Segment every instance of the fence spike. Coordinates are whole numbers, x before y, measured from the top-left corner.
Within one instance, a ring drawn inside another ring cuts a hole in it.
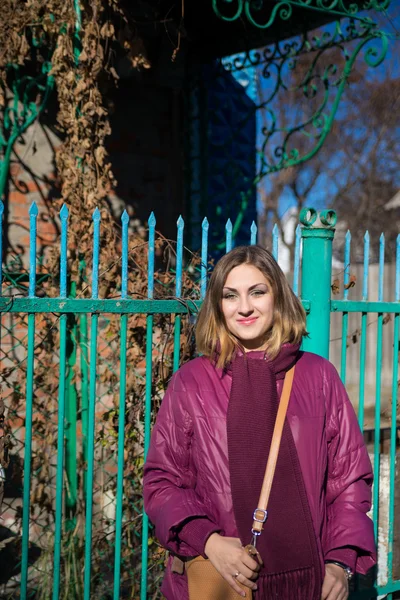
[[[301,236],[301,228],[300,224],[298,224],[295,231],[295,244],[294,263],[293,286],[293,292],[298,296],[299,283],[300,263],[300,258]]]
[[[129,223],[129,216],[126,210],[126,209],[122,212],[121,221],[123,224],[128,223]]]
[[[38,207],[35,201],[33,201],[29,209],[29,215],[32,216],[37,216],[39,211],[38,212]]]
[[[208,253],[208,241],[209,223],[207,217],[205,217],[202,222],[202,228],[201,261],[201,300],[205,297],[207,282]]]
[[[100,237],[100,223],[101,215],[100,211],[97,206],[95,210],[94,210],[92,218],[94,223],[93,238],[93,251],[92,274],[92,299],[98,299],[99,271],[99,259]]]
[[[92,217],[93,221],[98,222],[100,221],[101,217],[101,213],[98,207],[96,207],[93,213]]]
[[[344,261],[344,281],[343,298],[348,299],[349,290],[350,272],[351,250],[351,234],[350,230],[347,230],[345,237]]]
[[[400,234],[398,234],[396,240],[396,268],[395,289],[395,301],[400,301]]]
[[[122,227],[122,251],[121,274],[121,298],[127,298],[128,278],[128,232],[129,216],[126,210],[124,210],[121,217]]]
[[[182,292],[182,280],[183,258],[183,239],[184,221],[181,215],[180,215],[177,221],[177,248],[176,255],[177,259],[176,266],[176,297],[179,298]]]
[[[232,223],[230,218],[228,218],[225,228],[226,234],[226,253],[230,252],[232,248],[232,230],[233,228]]]
[[[364,233],[364,242],[363,265],[363,284],[362,299],[366,301],[368,298],[368,284],[369,264],[370,242],[370,236],[368,230]]]
[[[61,221],[62,221],[68,218],[69,214],[69,210],[67,205],[64,203],[59,213]]]
[[[29,254],[30,258],[29,263],[29,297],[34,297],[36,289],[36,255],[37,233],[37,222],[38,208],[36,202],[33,202],[29,210],[30,224],[30,247]]]
[[[278,261],[279,241],[279,229],[277,224],[275,222],[275,224],[272,231],[272,254],[276,261]]]
[[[251,234],[250,243],[251,245],[255,245],[257,242],[257,236],[258,228],[254,220],[253,221],[250,228]]]
[[[359,396],[358,420],[361,430],[364,430],[365,402],[365,368],[367,356],[366,350],[367,332],[367,313],[362,313],[361,318],[360,358]],[[363,274],[362,297],[363,302],[368,300],[368,289],[369,267],[370,241],[370,236],[367,230],[364,235],[363,260]]]
[[[384,274],[384,268],[385,246],[385,236],[383,232],[382,232],[379,239],[379,276],[378,297],[378,301],[383,301],[383,296]]]
[[[68,219],[69,213],[67,205],[64,203],[60,211],[61,227],[61,241],[60,264],[60,298],[67,298],[67,249],[68,223]]]
[[[390,455],[389,464],[390,468],[389,475],[389,502],[388,521],[389,525],[388,538],[388,573],[393,574],[394,543],[394,529],[391,525],[395,522],[395,510],[396,502],[395,498],[396,482],[396,468],[398,417],[398,403],[392,400],[398,398],[399,363],[398,358],[399,332],[400,320],[399,315],[394,315],[393,342],[392,365],[391,411],[390,426]],[[396,237],[395,297],[395,301],[399,301],[399,285],[400,235]]]
[[[59,598],[60,586],[60,573],[63,507],[64,462],[66,462],[67,479],[70,477],[68,460],[64,461],[64,442],[66,419],[65,405],[66,397],[66,391],[69,381],[66,385],[59,385],[58,394],[57,459],[56,484],[55,523],[54,557],[53,598]],[[67,278],[68,269],[67,262],[68,242],[67,244],[68,232],[68,221],[69,211],[67,205],[64,203],[59,213],[61,224],[60,261],[60,298],[67,298],[68,293]],[[67,379],[67,316],[65,313],[60,316],[59,337],[60,341],[59,366],[59,382],[65,382]],[[71,452],[71,448],[69,444],[65,448],[67,457]]]
[[[382,387],[382,366],[383,354],[382,350],[383,342],[383,314],[378,312],[377,326],[376,349],[375,384],[375,412],[374,435],[374,472],[375,482],[373,496],[373,512],[374,532],[376,539],[378,534],[379,515],[380,475],[380,459],[381,437],[381,409]],[[379,239],[379,264],[378,287],[378,302],[383,301],[385,241],[385,235],[382,233]]]
[[[155,233],[156,219],[154,213],[152,211],[148,220],[149,231],[148,248],[148,299],[152,299],[154,294],[154,271],[155,249]]]

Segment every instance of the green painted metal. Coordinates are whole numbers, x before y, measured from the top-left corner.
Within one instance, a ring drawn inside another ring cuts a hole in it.
[[[82,434],[82,456],[84,464],[83,467],[83,488],[86,499],[87,479],[88,442],[88,433],[89,423],[88,419],[89,403],[89,351],[88,328],[88,315],[85,313],[79,315],[79,334],[81,381],[81,392],[80,396],[81,402],[80,410],[81,412]]]
[[[342,318],[342,338],[341,361],[341,378],[344,384],[346,383],[346,371],[347,349],[348,323],[348,312],[344,312]],[[350,249],[351,235],[349,231],[348,231],[345,238],[344,275],[344,299],[348,299],[348,286],[350,275]],[[329,224],[324,215],[320,220],[325,224]],[[336,214],[333,222],[336,224]]]
[[[374,586],[373,589],[368,589],[359,591],[355,594],[350,596],[350,600],[372,600],[379,597],[384,598],[388,600],[385,596],[391,593],[395,593],[400,591],[400,581],[395,581],[383,586]]]
[[[381,381],[382,359],[382,346],[383,324],[383,315],[379,313],[378,318],[377,349],[376,362],[376,382],[375,405],[375,420],[374,443],[374,483],[373,506],[373,516],[375,537],[377,540],[378,529],[379,507],[379,501],[380,459],[381,455],[380,450],[380,433],[381,411]]]
[[[342,336],[341,359],[341,364],[340,375],[343,383],[346,384],[346,378],[347,356],[347,347],[348,325],[348,312],[343,313],[342,320]]]
[[[65,439],[65,462],[67,485],[66,495],[65,499],[67,520],[65,528],[70,531],[76,528],[76,511],[78,488],[77,455],[77,393],[75,383],[75,373],[77,354],[77,337],[78,329],[75,315],[69,314],[68,319],[67,367],[66,376]],[[76,285],[74,281],[71,285],[70,296],[75,298],[76,292]]]
[[[67,336],[67,315],[63,314],[60,318],[60,352],[59,379],[60,383],[58,397],[58,434],[57,457],[56,491],[55,512],[55,531],[54,554],[53,585],[53,600],[59,600],[60,584],[60,573],[61,553],[62,535],[63,513],[64,467],[64,442],[65,426],[64,422],[65,410],[66,386],[66,358]]]
[[[116,495],[116,523],[114,567],[114,600],[118,600],[120,595],[121,559],[122,537],[123,499],[124,467],[124,451],[125,429],[126,393],[127,363],[127,343],[128,315],[122,315],[120,327],[120,387],[119,410],[118,445],[118,465]]]
[[[332,245],[334,230],[327,228],[311,228],[307,225],[302,230],[303,247],[302,290],[302,297],[310,302],[310,310],[307,316],[307,329],[310,335],[303,340],[303,350],[315,352],[327,358],[329,357],[329,342],[331,281]],[[301,219],[305,220],[303,215]]]
[[[373,466],[374,470],[373,505],[372,515],[375,536],[378,540],[380,485],[382,387],[381,382],[384,314],[394,312],[394,340],[391,419],[390,430],[390,468],[388,553],[387,561],[388,575],[388,584],[383,586],[375,585],[373,590],[356,590],[351,596],[352,600],[360,600],[387,594],[390,599],[400,588],[400,582],[393,579],[393,557],[395,506],[397,416],[398,380],[398,355],[400,307],[400,235],[398,239],[396,262],[396,297],[394,302],[383,301],[384,239],[381,235],[381,241],[378,301],[374,302],[368,301],[368,268],[369,236],[365,238],[366,245],[364,267],[363,298],[361,301],[348,300],[348,291],[350,256],[350,235],[346,236],[345,256],[344,295],[343,300],[331,300],[331,275],[332,243],[335,232],[330,228],[312,227],[317,217],[316,212],[305,209],[299,217],[303,224],[302,236],[303,240],[302,291],[303,298],[308,300],[307,328],[311,336],[303,342],[303,348],[328,357],[330,313],[342,312],[342,347],[341,370],[342,381],[346,381],[346,367],[348,324],[349,313],[361,313],[360,368],[359,409],[358,419],[362,430],[364,425],[365,372],[367,353],[366,339],[368,322],[367,317],[371,314],[377,314],[376,369],[376,381]],[[331,220],[320,220],[328,227],[335,222],[335,218]]]
[[[87,472],[86,503],[85,536],[85,553],[84,576],[84,600],[90,600],[91,596],[91,566],[92,544],[93,506],[94,455],[95,427],[97,370],[97,356],[98,314],[93,314],[91,318],[90,359],[90,390],[88,420],[89,424],[88,431],[88,449]]]
[[[153,350],[153,333],[154,317],[148,314],[146,321],[146,382],[145,395],[144,418],[144,462],[149,448],[151,425],[152,388],[152,372]],[[149,524],[149,520],[147,514],[143,511],[142,532],[142,559],[141,582],[141,589],[140,596],[141,600],[147,600],[147,576],[148,554]]]
[[[365,393],[365,370],[366,366],[367,336],[367,313],[363,311],[361,318],[361,326],[360,349],[360,379],[359,398],[358,419],[360,427],[363,431],[364,427],[364,415]]]
[[[339,13],[332,7],[339,4],[335,1],[327,3],[298,1],[297,7],[302,7],[304,23],[308,24],[306,10],[317,10],[330,16],[330,20],[334,22],[318,31],[309,32],[306,24],[302,33],[287,41],[279,40],[260,49],[247,51],[221,61],[221,70],[226,70],[240,78],[241,74],[250,75],[257,81],[259,92],[244,121],[259,114],[259,147],[257,155],[258,168],[253,180],[241,194],[237,215],[232,225],[233,237],[239,229],[253,192],[265,176],[305,163],[314,157],[324,145],[335,120],[346,88],[357,61],[363,59],[370,69],[380,65],[387,55],[391,34],[377,26],[372,17],[372,12],[366,17],[359,14],[360,4],[349,4],[354,10],[350,17],[346,9]],[[231,16],[228,20],[258,15],[262,18],[271,3],[266,1],[228,0],[214,0],[214,9],[221,18],[223,13],[217,8],[223,5]],[[298,110],[292,119],[282,119],[282,106],[289,92],[298,106],[307,106],[306,110]],[[272,25],[275,19],[284,14],[291,15],[291,2],[274,4]],[[228,137],[225,141],[227,154],[237,139]],[[225,151],[221,141],[221,152]],[[259,26],[265,28],[265,24]]]
[[[398,386],[398,378],[399,372],[398,357],[396,352],[393,352],[393,359],[392,391],[391,406],[391,419],[390,442],[390,472],[389,477],[390,485],[389,508],[389,523],[393,525],[389,528],[388,541],[388,567],[389,581],[393,581],[393,553],[394,535],[395,507],[396,464],[397,426],[397,408]],[[399,323],[399,315],[394,316],[394,348],[399,348],[399,334],[400,330]]]
[[[3,116],[0,128],[0,199],[3,199],[7,183],[12,153],[16,142],[38,118],[46,106],[55,84],[54,78],[51,74],[51,54],[35,30],[37,25],[27,23],[26,29],[30,31],[32,38],[32,46],[43,51],[43,60],[40,72],[37,76],[31,76],[27,74],[25,66],[10,63],[6,68],[9,81],[9,98],[6,93],[6,103],[2,110]]]
[[[79,321],[78,334],[80,354],[80,377],[81,381],[80,390],[80,411],[82,430],[82,453],[81,458],[83,462],[83,489],[86,500],[87,478],[88,438],[88,421],[89,399],[89,349],[88,326],[88,314],[82,311],[78,317]],[[80,260],[79,267],[79,278],[81,283],[85,281],[86,265],[85,260]]]
[[[399,369],[397,353],[393,352],[393,359],[392,392],[391,405],[391,423],[390,446],[390,473],[389,477],[390,483],[389,514],[389,523],[393,525],[395,517],[395,496],[396,474],[396,461],[397,429],[397,408],[398,386],[398,381]],[[393,554],[394,528],[392,525],[389,529],[388,542],[388,569],[390,581],[393,581]],[[399,323],[399,315],[394,316],[394,348],[399,348],[399,334],[400,330]]]
[[[174,331],[174,345],[173,364],[173,368],[174,372],[178,370],[180,362],[180,345],[181,323],[181,318],[180,314],[175,316]]]
[[[43,313],[71,313],[78,314],[82,313],[93,314],[177,314],[197,313],[201,303],[200,300],[195,300],[184,298],[180,300],[159,300],[105,299],[80,299],[34,298],[30,299],[24,298],[14,298],[0,297],[0,312],[8,312],[15,313],[22,312]]]
[[[0,128],[0,199],[3,198],[9,174],[10,161],[15,143],[30,126],[36,121],[46,105],[49,97],[54,87],[54,78],[49,74],[51,66],[49,62],[43,63],[41,74],[39,77],[35,78],[20,74],[22,70],[18,65],[9,66],[8,70],[12,73],[14,80],[12,84],[12,99],[9,106],[6,106],[3,110],[3,119],[2,128]],[[40,101],[32,101],[32,97],[34,88]]]
[[[394,301],[395,302],[385,301],[363,301],[331,300],[331,308],[332,312],[351,312],[368,314],[366,313],[375,313],[382,314],[387,313],[400,314],[400,302]]]
[[[328,3],[318,0],[280,0],[272,5],[266,0],[212,0],[213,10],[220,19],[230,22],[238,20],[246,20],[253,26],[260,29],[268,29],[277,25],[277,20],[288,21],[294,16],[293,9],[302,10],[304,19],[315,16],[316,13],[321,15],[325,14],[327,18],[333,18],[350,17],[368,25],[372,23],[371,12],[381,13],[386,11],[390,4],[390,0],[368,0],[361,3],[355,2],[347,3],[342,0],[332,0]],[[369,11],[367,15],[362,11]]]
[[[127,359],[128,322],[130,315],[146,315],[146,378],[144,403],[140,418],[143,422],[144,453],[138,459],[142,465],[147,454],[150,438],[152,412],[154,344],[156,314],[171,314],[174,325],[173,356],[169,357],[174,371],[178,368],[180,359],[181,317],[186,314],[196,314],[202,300],[186,301],[184,290],[177,284],[176,299],[154,301],[152,285],[146,300],[133,300],[127,297],[127,280],[126,272],[123,298],[109,300],[66,298],[0,298],[0,313],[28,312],[27,398],[26,419],[24,497],[21,597],[28,598],[29,501],[31,470],[30,460],[32,441],[32,407],[34,395],[34,363],[35,313],[60,315],[60,345],[59,366],[60,382],[66,381],[58,390],[58,445],[55,506],[53,585],[53,600],[60,597],[63,582],[61,552],[67,514],[63,515],[63,499],[68,488],[68,474],[68,459],[63,463],[63,439],[69,440],[62,416],[72,382],[67,371],[80,365],[81,394],[82,446],[87,462],[84,515],[85,519],[84,580],[83,590],[84,600],[88,600],[94,596],[94,575],[91,566],[94,550],[92,540],[93,508],[95,476],[95,423],[101,380],[101,363],[97,361],[101,351],[101,330],[103,318],[107,313],[120,315],[119,358],[119,392],[117,456],[115,499],[115,533],[112,537],[114,563],[113,596],[115,600],[120,597],[123,577],[123,532],[124,482],[126,475],[124,460],[124,430],[127,405],[127,377],[129,370]],[[367,293],[363,291],[363,301],[348,300],[347,293],[342,300],[331,300],[331,271],[332,245],[336,216],[333,212],[318,216],[324,227],[317,226],[318,213],[312,209],[306,209],[301,213],[303,250],[302,255],[302,301],[307,313],[307,327],[311,337],[304,341],[303,348],[328,357],[330,320],[332,312],[340,312],[347,316],[351,313],[360,313],[362,322],[361,331],[360,360],[361,371],[365,370],[367,316],[372,313],[378,315],[377,366],[377,398],[375,420],[375,453],[374,468],[377,482],[379,471],[380,408],[381,404],[380,374],[382,365],[383,322],[385,313],[394,313],[394,342],[397,349],[400,323],[400,241],[397,292],[394,302],[385,302],[381,294],[377,302],[369,302]],[[396,402],[392,402],[389,519],[390,523],[388,557],[389,579],[387,585],[365,591],[358,591],[352,596],[353,600],[361,600],[375,594],[393,594],[400,589],[400,582],[392,579],[394,534],[393,536],[396,453]],[[140,598],[144,600],[149,596],[148,567],[153,564],[149,556],[150,543],[149,521],[146,514],[138,512],[138,520],[142,517],[141,546]],[[392,396],[396,399],[398,373],[397,354],[393,355]],[[361,373],[359,421],[363,425],[365,382]],[[374,490],[374,525],[377,532],[379,486],[376,482]],[[80,350],[80,363],[67,347],[74,338]],[[176,271],[177,283],[182,279],[182,262],[179,258]],[[88,337],[87,325],[89,313],[91,317],[91,331]],[[346,356],[342,356],[343,373],[345,379]],[[79,419],[79,409],[71,403],[70,410],[74,409]],[[35,288],[33,277],[30,284],[31,296]],[[66,426],[74,422],[70,415],[65,421]],[[149,278],[154,276],[149,268]]]
[[[28,314],[28,346],[27,363],[26,396],[25,435],[24,462],[23,497],[22,551],[21,570],[21,581],[20,594],[21,600],[27,600],[28,568],[28,562],[30,519],[30,494],[31,472],[32,440],[33,397],[34,395],[34,358],[35,336],[35,314]]]
[[[75,28],[74,37],[74,53],[75,63],[78,64],[81,49],[80,32],[81,34],[82,22],[81,5],[79,0],[74,0],[74,9],[76,16]]]
[[[201,305],[201,300],[188,299],[184,298],[180,301],[174,300],[98,300],[43,298],[30,299],[17,297],[12,299],[0,297],[0,313],[22,313],[28,311],[34,313],[64,313],[80,315],[79,333],[81,342],[81,360],[85,373],[89,363],[88,356],[87,314],[93,314],[193,314],[197,313]],[[400,303],[394,302],[373,303],[375,302],[364,303],[360,306],[359,302],[348,302],[343,306],[340,301],[332,301],[332,310],[340,312],[344,307],[347,312],[375,312],[380,311],[385,312],[400,313]],[[302,299],[306,312],[310,310],[311,302],[307,299]],[[88,377],[81,383],[87,385]]]

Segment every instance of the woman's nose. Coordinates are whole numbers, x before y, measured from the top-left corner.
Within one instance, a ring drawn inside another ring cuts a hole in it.
[[[252,312],[253,310],[251,303],[248,297],[245,297],[240,299],[240,301],[239,312],[246,315]]]

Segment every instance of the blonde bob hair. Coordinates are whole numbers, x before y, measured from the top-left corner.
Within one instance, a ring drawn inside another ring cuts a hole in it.
[[[261,271],[269,283],[274,302],[273,324],[266,336],[266,351],[271,359],[275,358],[279,352],[282,345],[286,343],[300,343],[306,333],[306,314],[300,301],[294,294],[284,274],[270,252],[260,246],[240,246],[235,248],[219,260],[212,273],[204,300],[198,316],[196,327],[196,343],[198,352],[212,359],[218,356],[217,365],[223,367],[230,362],[235,352],[242,348],[237,338],[228,330],[222,310],[223,289],[229,273],[235,267],[246,264],[252,265]]]

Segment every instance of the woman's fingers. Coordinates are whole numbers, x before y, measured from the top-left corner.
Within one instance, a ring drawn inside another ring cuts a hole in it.
[[[348,596],[348,582],[343,570],[340,566],[333,564],[326,564],[325,574],[321,596],[321,600],[347,600]]]
[[[249,555],[247,551],[243,551],[243,556],[242,554],[241,559],[244,565],[252,571],[256,573],[258,573],[260,569],[260,564],[254,559]]]
[[[324,584],[322,589],[321,600],[347,600],[348,596],[348,586],[340,581],[325,580]]]
[[[238,570],[243,576],[249,580],[256,580],[258,577],[258,573],[253,570],[249,568],[244,564],[242,564],[238,569]]]
[[[226,578],[226,579],[231,586],[240,596],[245,597],[246,594],[245,593],[242,588],[238,585],[237,578],[233,576],[228,577],[230,578]]]
[[[327,596],[327,600],[347,600],[348,596],[348,591],[346,587],[341,584],[335,584],[330,591],[329,595]]]
[[[236,581],[255,591],[256,589],[257,591],[257,584],[252,581],[246,577],[243,573],[240,573],[235,579],[237,580]]]
[[[237,584],[241,583],[251,589],[256,589],[256,584],[251,581],[258,577],[258,572],[259,567],[256,561],[248,555],[247,551],[242,548],[240,540],[236,538],[226,538],[217,534],[213,534],[208,540],[205,548],[205,552],[213,565],[217,570],[238,594],[244,597],[245,595],[242,588]]]

